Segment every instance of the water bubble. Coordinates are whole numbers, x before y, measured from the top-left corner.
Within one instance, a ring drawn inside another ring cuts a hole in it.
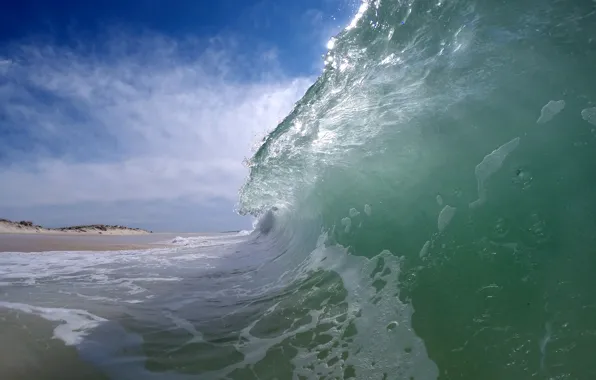
[[[399,326],[399,323],[397,321],[394,321],[390,322],[387,326],[387,330],[390,331],[394,329]]]
[[[544,219],[539,216],[539,215],[535,213],[530,216],[528,225],[529,223],[528,231],[532,234],[533,240],[537,243],[545,243],[548,239],[548,232],[547,225]]]
[[[331,38],[327,43],[327,47],[330,51],[331,50],[335,47],[336,40],[335,38]]]
[[[393,36],[395,29],[393,28],[391,28],[388,35],[388,40],[391,40]]]
[[[426,256],[428,252],[428,250],[430,246],[430,241],[426,241],[422,248],[421,249],[419,255],[422,258]]]
[[[438,221],[437,221],[439,232],[442,232],[452,219],[457,209],[454,207],[447,205],[445,205],[443,209],[441,211],[438,217]]]
[[[537,121],[538,124],[542,124],[547,122],[553,119],[557,114],[563,110],[565,106],[565,100],[554,101],[550,100],[543,108],[542,107],[540,116]]]
[[[501,238],[506,236],[509,232],[509,228],[507,223],[505,219],[500,217],[501,218],[497,218],[497,220],[495,224],[494,231],[496,236]]]
[[[349,211],[349,216],[352,218],[357,216],[361,213],[354,208],[351,208]]]
[[[512,181],[516,184],[521,185],[522,189],[525,189],[529,187],[533,179],[531,173],[527,170],[520,168],[519,168],[515,170],[515,173]]]
[[[347,234],[350,230],[351,224],[351,219],[348,217],[346,217],[342,219],[341,222],[342,225],[345,226],[345,231]]]
[[[511,152],[516,149],[519,144],[520,138],[516,137],[485,156],[483,160],[475,167],[475,172],[478,188],[478,199],[469,205],[472,209],[485,203],[487,197],[485,185],[487,180],[497,171],[500,169],[504,161]]]
[[[581,111],[581,115],[583,119],[591,124],[596,125],[596,107],[591,107],[593,108],[587,108]]]

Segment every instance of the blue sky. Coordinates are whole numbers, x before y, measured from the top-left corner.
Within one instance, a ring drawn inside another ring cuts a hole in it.
[[[112,223],[133,225],[159,231],[207,231],[249,228],[251,221],[233,213],[238,189],[248,173],[241,160],[251,155],[261,138],[283,118],[321,71],[326,42],[346,25],[360,4],[352,0],[258,1],[160,1],[156,0],[88,2],[50,0],[11,2],[0,13],[0,185],[0,218],[29,219],[48,226],[88,223]]]

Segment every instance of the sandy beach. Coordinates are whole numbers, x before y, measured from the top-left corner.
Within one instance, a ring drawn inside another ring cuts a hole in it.
[[[0,332],[0,355],[2,359],[2,365],[0,365],[0,379],[25,380],[33,379],[42,380],[51,380],[55,379],[70,380],[77,380],[83,378],[87,380],[105,380],[109,378],[80,358],[75,347],[67,346],[59,340],[53,338],[53,327],[52,323],[35,316],[8,310],[0,310],[0,318],[4,324]]]
[[[62,235],[58,234],[44,235],[16,234],[0,234],[0,252],[33,252],[56,251],[107,251],[130,250],[137,250],[164,247],[169,245],[157,241],[165,241],[156,234],[152,242],[144,242],[132,239],[116,239],[121,236],[92,236],[88,235],[74,236],[67,234]]]
[[[78,226],[58,228],[46,228],[27,221],[15,222],[0,218],[0,252],[32,252],[55,251],[107,251],[147,249],[168,246],[164,242],[172,239],[171,235],[155,234],[145,230],[123,226],[97,225]]]

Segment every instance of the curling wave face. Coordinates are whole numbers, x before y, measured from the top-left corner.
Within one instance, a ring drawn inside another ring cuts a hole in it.
[[[596,350],[594,307],[596,279],[587,268],[596,268],[596,258],[587,247],[594,245],[594,192],[596,104],[594,31],[596,4],[590,0],[571,3],[548,1],[502,2],[488,1],[366,1],[349,27],[329,42],[324,73],[296,105],[294,110],[265,140],[250,162],[250,176],[241,191],[241,213],[260,215],[274,207],[285,211],[279,235],[307,238],[286,250],[288,255],[301,255],[297,247],[324,234],[324,246],[344,249],[350,259],[377,260],[388,255],[398,258],[401,286],[392,282],[391,302],[417,310],[404,330],[414,329],[427,348],[405,358],[399,349],[402,336],[392,338],[394,366],[385,367],[372,358],[355,367],[356,378],[408,378],[396,374],[396,368],[414,368],[417,360],[430,370],[422,378],[468,379],[477,378],[590,378],[596,371],[586,353]],[[377,326],[389,326],[391,315],[373,317]],[[374,308],[377,298],[353,301]],[[340,275],[344,287],[357,280]],[[372,347],[378,341],[371,336],[365,347]]]

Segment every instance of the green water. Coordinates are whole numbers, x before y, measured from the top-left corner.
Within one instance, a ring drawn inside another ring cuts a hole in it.
[[[596,377],[596,247],[596,108],[596,43],[596,3],[592,1],[434,1],[377,1],[364,4],[362,18],[335,39],[325,59],[327,69],[278,128],[268,136],[251,162],[251,176],[240,195],[244,212],[257,212],[279,204],[289,209],[289,228],[300,229],[315,219],[329,235],[329,244],[341,244],[352,256],[376,257],[383,249],[403,258],[399,299],[413,306],[412,328],[425,344],[429,358],[437,365],[441,379],[591,379]],[[382,378],[382,371],[370,378]]]

